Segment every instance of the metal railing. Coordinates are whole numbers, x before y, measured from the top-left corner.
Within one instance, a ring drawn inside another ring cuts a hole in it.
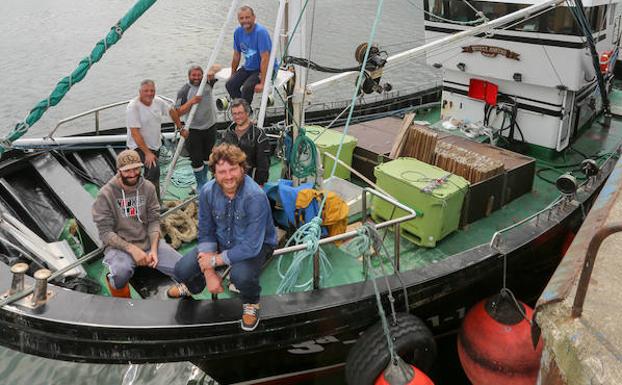
[[[100,106],[66,118],[60,120],[52,130],[51,129],[46,138],[52,138],[56,132],[62,125],[80,118],[94,114],[95,116],[95,131],[96,135],[99,135],[100,125],[100,112],[109,109],[123,105],[128,104],[132,99],[128,100],[122,101]],[[172,104],[176,102],[169,98],[164,96],[158,95],[158,96]]]
[[[364,188],[362,192],[362,214],[363,212],[362,222],[365,223],[367,218],[367,192],[409,213],[401,217],[388,220],[374,225],[375,229],[379,230],[390,226],[394,227],[396,243],[394,249],[394,255],[396,270],[399,271],[400,251],[399,243],[400,233],[400,224],[410,220],[415,219],[417,215],[414,209],[407,206],[388,196],[370,188]],[[327,244],[352,238],[360,234],[356,230],[352,230],[344,233],[319,240],[319,245]],[[319,280],[320,276],[319,265],[319,253],[315,253],[313,263],[313,285],[314,289],[319,288]],[[272,255],[276,256],[307,249],[307,244],[298,244],[300,245],[290,246],[276,250]]]

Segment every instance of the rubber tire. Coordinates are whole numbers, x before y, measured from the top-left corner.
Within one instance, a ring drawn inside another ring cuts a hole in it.
[[[380,374],[387,366],[390,360],[390,356],[381,321],[379,321],[364,332],[350,350],[347,357],[345,371],[347,385],[373,385]],[[428,372],[436,360],[437,350],[436,342],[431,332],[422,320],[412,314],[404,313],[396,313],[397,324],[393,324],[393,318],[390,314],[387,318],[389,322],[389,327],[396,351],[406,361],[424,372]]]

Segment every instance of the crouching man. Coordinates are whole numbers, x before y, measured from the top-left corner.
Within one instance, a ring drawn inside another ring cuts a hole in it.
[[[130,292],[128,283],[134,272],[135,266],[148,266],[174,278],[173,274],[175,265],[182,257],[179,253],[160,238],[159,212],[160,208],[155,186],[141,176],[143,164],[138,153],[133,150],[125,150],[118,154],[116,161],[117,174],[100,189],[92,208],[92,215],[98,230],[100,239],[106,248],[103,263],[108,266],[107,284],[112,296],[130,298]]]
[[[215,179],[207,183],[200,193],[199,200],[199,224],[198,247],[183,257],[175,267],[175,276],[187,286],[179,285],[169,290],[169,297],[178,297],[190,295],[185,289],[192,293],[200,293],[206,286],[211,293],[223,292],[220,276],[215,272],[215,268],[222,265],[231,265],[230,277],[232,282],[239,291],[243,306],[241,324],[242,330],[251,331],[257,327],[259,320],[259,301],[261,288],[259,282],[259,278],[264,261],[271,256],[276,244],[276,233],[267,196],[252,178],[246,175],[246,155],[241,149],[233,145],[224,143],[214,148],[208,162],[209,167]]]

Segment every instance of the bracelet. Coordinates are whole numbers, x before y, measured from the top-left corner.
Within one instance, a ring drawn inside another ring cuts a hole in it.
[[[217,266],[216,255],[213,255],[211,259],[211,265],[214,269]]]

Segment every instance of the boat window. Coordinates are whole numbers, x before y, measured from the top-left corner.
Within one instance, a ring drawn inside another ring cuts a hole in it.
[[[586,14],[594,32],[601,31],[605,29],[607,24],[606,15],[607,9],[607,5],[599,5],[599,6],[586,9],[590,12]]]
[[[469,1],[470,6],[463,0],[424,0],[425,20],[436,22],[443,22],[453,24],[461,24],[479,19],[474,9],[483,12],[488,19],[492,20],[529,6],[529,4],[517,4],[483,1]],[[513,23],[505,28],[518,31],[572,35],[582,35],[568,7],[559,6],[542,14],[519,23]],[[586,8],[586,15],[594,31],[601,31],[605,29],[607,24],[606,16],[607,10],[607,5],[599,5],[601,6]]]

